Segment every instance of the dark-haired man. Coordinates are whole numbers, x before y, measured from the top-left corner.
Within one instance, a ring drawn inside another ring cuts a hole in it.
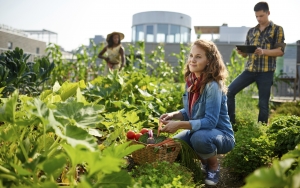
[[[258,122],[268,123],[269,109],[269,101],[274,72],[276,68],[276,57],[284,55],[285,42],[284,44],[284,32],[282,27],[273,23],[269,18],[270,13],[268,3],[266,2],[258,2],[254,7],[255,15],[259,25],[249,29],[247,35],[245,45],[253,45],[258,46],[254,53],[243,53],[239,50],[237,50],[238,54],[248,58],[245,69],[229,86],[227,95],[228,99],[227,103],[228,107],[228,112],[232,123],[235,123],[235,95],[243,89],[248,86],[254,82],[256,82],[258,88],[259,104],[259,109]]]

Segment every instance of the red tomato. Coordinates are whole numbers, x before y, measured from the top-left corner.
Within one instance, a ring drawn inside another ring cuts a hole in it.
[[[140,137],[142,134],[143,133],[136,133],[135,136],[135,140],[138,141]]]
[[[126,135],[128,139],[135,139],[135,132],[131,130],[129,130]]]
[[[140,133],[144,134],[148,132],[150,130],[146,128],[142,128],[140,132]]]

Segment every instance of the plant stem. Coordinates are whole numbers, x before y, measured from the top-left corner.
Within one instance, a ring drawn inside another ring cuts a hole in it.
[[[58,142],[60,141],[60,137],[57,137],[54,143],[50,146],[49,150],[51,150],[48,154],[47,156],[48,158],[52,156],[50,155],[54,155],[53,154],[56,150],[53,149],[53,148],[58,146],[60,144]]]
[[[27,162],[28,160],[28,155],[22,142],[22,138],[23,136],[19,137],[18,136],[19,143],[20,141],[20,146],[23,154]],[[16,124],[14,123],[13,127],[12,125],[14,131],[17,136],[18,134],[18,133],[16,129],[15,128]]]

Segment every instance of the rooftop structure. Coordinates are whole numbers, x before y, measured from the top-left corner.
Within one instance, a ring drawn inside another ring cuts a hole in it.
[[[149,11],[145,12],[137,13],[133,15],[132,28],[132,42],[140,41],[144,41],[147,43],[186,43],[190,42],[191,38],[191,17],[185,14],[175,12],[161,11]]]

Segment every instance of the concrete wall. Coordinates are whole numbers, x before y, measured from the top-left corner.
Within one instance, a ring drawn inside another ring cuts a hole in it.
[[[41,41],[25,37],[26,36],[23,36],[8,32],[0,30],[0,47],[2,50],[6,49],[7,51],[8,47],[8,43],[11,42],[13,46],[12,45],[12,49],[14,49],[17,47],[22,48],[25,53],[36,54],[37,50],[38,47],[39,49],[39,54],[37,55],[44,55],[45,53],[46,46],[46,42]]]

